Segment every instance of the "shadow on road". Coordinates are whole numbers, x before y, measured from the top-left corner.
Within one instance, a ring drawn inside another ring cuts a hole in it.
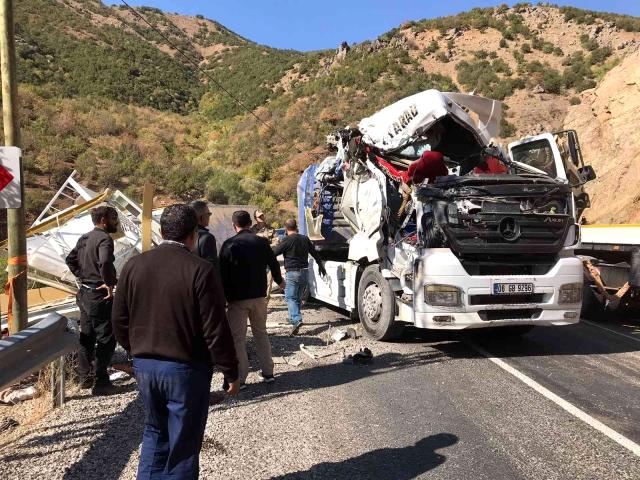
[[[410,368],[416,368],[452,359],[449,355],[436,350],[429,349],[419,352],[408,354],[392,352],[375,355],[371,363],[362,365],[339,363],[322,364],[299,370],[283,372],[277,375],[276,383],[270,384],[259,383],[250,385],[249,389],[241,393],[237,399],[230,402],[223,402],[214,407],[219,409],[233,408],[275,399],[303,391],[337,386],[357,381],[361,379]],[[457,354],[462,355],[468,348],[461,344],[456,344],[461,351]]]
[[[408,328],[400,341],[404,343],[423,343],[439,350],[448,355],[449,351],[456,342],[476,344],[484,348],[497,357],[517,357],[579,355],[602,355],[640,351],[640,341],[631,339],[605,331],[584,323],[566,326],[536,327],[530,332],[521,336],[513,336],[503,335],[498,328],[477,329],[465,331],[436,331]],[[462,353],[465,358],[482,357],[477,351],[469,347],[465,354],[456,348],[456,354]]]
[[[451,446],[458,442],[458,437],[449,433],[441,433],[424,438],[411,446],[395,448],[384,448],[371,451],[356,457],[337,462],[324,462],[316,465],[306,470],[291,473],[271,478],[274,480],[291,480],[315,478],[347,479],[406,480],[413,479],[437,467],[446,461],[446,456],[439,454],[436,450]]]

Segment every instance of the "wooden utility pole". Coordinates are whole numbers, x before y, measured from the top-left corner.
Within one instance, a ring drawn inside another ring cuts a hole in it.
[[[144,186],[143,195],[141,230],[141,251],[144,252],[151,249],[152,241],[152,216],[153,206],[154,184],[147,181]]]
[[[20,161],[20,187],[21,207],[7,209],[8,250],[8,271],[13,318],[10,324],[12,334],[26,328],[28,311],[27,298],[27,268],[24,207],[24,180],[22,161]],[[2,94],[4,141],[4,145],[20,147],[20,129],[18,115],[16,68],[13,14],[13,0],[0,0],[0,69],[2,85]]]

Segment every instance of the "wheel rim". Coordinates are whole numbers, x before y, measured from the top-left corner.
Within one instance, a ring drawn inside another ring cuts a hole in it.
[[[378,285],[373,283],[366,287],[362,300],[363,312],[368,321],[375,323],[379,322],[382,309],[382,293]]]

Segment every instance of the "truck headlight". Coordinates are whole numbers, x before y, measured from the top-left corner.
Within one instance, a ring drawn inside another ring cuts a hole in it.
[[[559,290],[558,304],[574,304],[581,303],[582,299],[582,290],[583,286],[582,283],[571,283],[562,285]]]
[[[431,284],[425,286],[425,302],[433,306],[460,306],[462,303],[462,292],[460,288],[454,286],[446,285]]]

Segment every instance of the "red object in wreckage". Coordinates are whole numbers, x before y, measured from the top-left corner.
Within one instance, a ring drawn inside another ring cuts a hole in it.
[[[493,156],[490,156],[485,158],[484,162],[480,163],[478,166],[473,169],[473,173],[480,174],[503,174],[508,172],[507,167],[497,158]]]
[[[425,179],[428,179],[429,183],[433,183],[438,176],[448,176],[448,170],[445,164],[443,155],[441,152],[433,151],[426,151],[421,155],[420,159],[412,163],[409,167],[407,171],[402,173],[402,178],[405,183],[421,184]]]

